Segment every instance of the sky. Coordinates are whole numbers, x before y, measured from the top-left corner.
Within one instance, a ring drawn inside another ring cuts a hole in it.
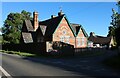
[[[37,11],[39,14],[39,19],[40,21],[48,19],[52,16],[50,15],[57,15],[61,8],[62,10],[67,17],[70,23],[74,23],[81,24],[89,36],[90,31],[91,32],[95,32],[96,35],[107,36],[108,32],[108,28],[110,25],[112,12],[112,8],[113,8],[117,11],[118,9],[116,5],[116,2],[3,2],[1,3],[0,3],[2,6],[2,12],[0,9],[0,13],[2,13],[2,20],[0,24],[1,25],[2,25],[4,20],[6,19],[8,14],[12,12],[14,13],[18,12],[22,12],[20,11],[24,10],[28,11],[32,13],[35,11]]]

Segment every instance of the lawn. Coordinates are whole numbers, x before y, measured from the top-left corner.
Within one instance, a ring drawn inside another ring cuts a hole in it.
[[[31,57],[36,57],[36,54],[34,54],[23,52],[12,51],[8,51],[2,50],[0,52],[6,53],[9,54],[14,54],[22,56]]]

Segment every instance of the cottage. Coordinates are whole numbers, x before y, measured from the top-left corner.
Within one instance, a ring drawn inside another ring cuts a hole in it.
[[[51,18],[43,21],[39,21],[38,18],[38,13],[36,12],[33,13],[33,21],[29,20],[25,20],[23,25],[21,38],[21,42],[24,43],[42,42],[53,41],[53,42],[56,41],[65,42],[63,43],[69,44],[74,46],[74,48],[80,48],[87,47],[87,39],[88,35],[87,34],[81,25],[72,23],[69,22],[65,14],[61,11],[59,13],[58,11],[58,16],[56,16],[52,15]]]
[[[98,48],[109,47],[110,48],[114,45],[113,38],[112,36],[106,37],[94,35],[96,34],[93,32],[91,32],[90,35],[89,39],[88,37],[89,42],[88,46],[89,44],[89,47],[100,47]]]

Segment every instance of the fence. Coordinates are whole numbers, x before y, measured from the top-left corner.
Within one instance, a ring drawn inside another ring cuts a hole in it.
[[[18,51],[32,53],[38,53],[36,54],[44,53],[46,49],[46,43],[44,42],[42,43],[34,43],[20,44],[6,44],[2,45],[2,49],[5,50],[14,51]]]
[[[98,55],[103,54],[109,51],[109,49],[103,48],[76,48],[75,51],[74,55]]]
[[[72,45],[64,44],[66,43],[56,42],[42,42],[40,43],[34,43],[20,44],[6,44],[2,45],[2,49],[5,50],[14,51],[18,51],[31,53],[40,54],[49,53],[47,54],[51,53],[49,54],[55,54],[60,55],[58,54],[67,55],[75,55],[79,54],[77,55],[84,53],[89,54],[89,53],[104,52],[108,51],[108,49],[102,48],[76,48],[74,49]],[[51,52],[48,52],[50,49],[54,51]],[[57,49],[59,52],[56,52]]]
[[[38,43],[34,43],[20,44],[6,44],[2,45],[2,49],[5,50],[12,51],[16,51],[25,52],[39,54],[53,54],[57,55],[55,54],[60,55],[73,55],[74,51],[74,47],[71,45],[60,42],[42,42]]]

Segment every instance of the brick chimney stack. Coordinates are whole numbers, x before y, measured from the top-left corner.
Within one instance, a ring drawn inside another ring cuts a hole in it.
[[[39,25],[38,16],[38,12],[33,12],[33,16],[34,26],[34,31],[36,31],[36,29],[37,29]]]

